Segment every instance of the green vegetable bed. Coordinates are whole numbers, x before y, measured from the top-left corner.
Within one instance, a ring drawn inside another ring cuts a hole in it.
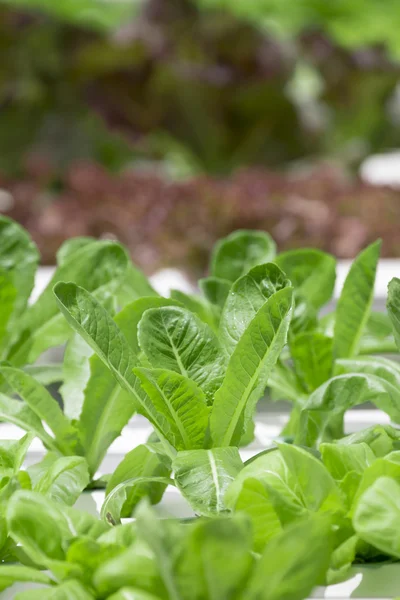
[[[170,298],[160,297],[129,259],[126,251],[119,243],[80,238],[70,240],[59,251],[57,269],[48,287],[33,305],[27,306],[38,260],[37,251],[28,236],[15,222],[0,218],[0,322],[1,346],[0,381],[0,418],[26,431],[22,439],[0,441],[0,587],[4,589],[19,581],[40,585],[16,594],[14,598],[176,600],[302,600],[317,586],[341,582],[353,574],[352,566],[395,565],[400,557],[400,428],[400,366],[396,359],[400,337],[400,279],[390,282],[386,315],[371,313],[380,242],[370,245],[354,260],[334,313],[320,318],[321,308],[331,300],[335,282],[335,258],[318,250],[306,249],[277,254],[274,242],[265,232],[239,231],[218,243],[212,255],[209,276],[199,282],[200,294],[194,297],[175,291]],[[267,394],[269,403],[281,398],[293,403],[289,421],[274,443],[244,463],[239,450],[253,441],[257,402]],[[104,474],[100,468],[109,448],[137,412],[153,427],[147,443],[135,443],[112,474]],[[370,402],[389,416],[393,425],[377,425],[347,436],[343,422],[347,409]],[[195,517],[161,519],[151,506],[160,502],[169,485],[189,503]],[[100,518],[73,507],[84,490],[105,489]],[[37,366],[35,361],[49,348],[66,344],[63,365]],[[34,437],[40,439],[47,451],[41,463],[27,467],[25,458]],[[56,382],[58,399],[50,392]]]

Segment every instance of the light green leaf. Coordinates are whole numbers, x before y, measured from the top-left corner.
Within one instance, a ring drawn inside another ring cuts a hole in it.
[[[361,252],[354,261],[347,276],[339,299],[337,304],[334,331],[334,357],[339,358],[350,358],[357,354],[361,336],[368,319],[373,299],[376,271],[382,242],[377,241]]]
[[[34,491],[38,492],[62,504],[73,506],[90,481],[87,462],[84,458],[78,457],[61,457],[53,463],[50,467],[37,481],[34,487]]]
[[[232,286],[223,308],[220,323],[219,331],[221,342],[228,355],[231,355],[244,332],[258,311],[273,294],[282,289],[290,286],[290,282],[282,271],[274,263],[267,263],[253,268],[245,275],[239,278]]]
[[[176,559],[180,545],[184,536],[184,530],[176,521],[162,520],[156,519],[153,512],[147,504],[143,502],[138,508],[136,512],[137,526],[139,537],[149,546],[157,561],[161,577],[167,591],[167,596],[169,600],[184,600],[184,596],[180,593],[175,576],[175,569]]]
[[[394,277],[390,282],[388,286],[388,294],[386,308],[391,321],[395,340],[398,349],[400,349],[400,279]]]
[[[211,450],[198,450],[179,453],[173,463],[176,484],[182,494],[188,501],[195,512],[201,515],[209,516],[226,511],[224,496],[229,485],[243,467],[241,459],[237,448],[215,448]]]
[[[6,324],[12,340],[15,336],[12,328],[20,329],[19,319],[26,309],[28,300],[33,289],[35,274],[39,260],[39,254],[36,246],[23,228],[12,220],[4,216],[0,216],[0,272],[2,276],[0,283],[1,287],[2,313],[0,319],[4,326]],[[13,308],[8,303],[8,309],[2,302],[7,299],[9,303],[14,295]],[[5,324],[5,313],[9,315]]]
[[[0,590],[3,590],[17,582],[20,583],[26,582],[46,585],[50,585],[54,582],[48,575],[36,569],[20,565],[14,565],[2,564],[0,567]]]
[[[138,331],[139,343],[147,358],[153,367],[175,371],[192,380],[204,391],[208,398],[212,399],[215,392],[221,385],[225,371],[225,367],[218,341],[212,330],[198,318],[187,310],[179,307],[170,306],[146,311],[139,324]]]
[[[126,587],[128,588],[123,588],[111,596],[109,596],[109,600],[160,600],[160,596],[156,596],[139,589],[130,588]]]
[[[114,526],[120,524],[123,508],[130,498],[137,493],[137,489],[149,488],[155,485],[166,487],[169,485],[175,485],[174,480],[167,477],[151,476],[139,476],[124,481],[111,490],[105,499],[101,509],[101,517],[105,522]]]
[[[400,451],[395,451],[382,458],[376,460],[364,471],[358,487],[357,492],[354,498],[354,505],[356,505],[360,497],[368,488],[372,486],[375,481],[381,477],[389,477],[396,481],[400,484]],[[352,510],[351,513],[355,511]]]
[[[68,342],[65,350],[62,368],[63,370],[63,383],[60,389],[60,393],[62,397],[64,414],[70,419],[78,419],[80,417],[85,396],[85,389],[90,377],[90,364],[89,360],[93,353],[92,349],[79,334],[74,333]]]
[[[322,443],[319,448],[322,458],[324,464],[335,480],[341,480],[346,476],[348,472],[353,471],[359,474],[363,474],[366,469],[376,461],[376,456],[368,445],[364,443],[353,444],[349,445],[343,445],[328,443]]]
[[[32,442],[34,437],[31,433],[28,433],[18,440],[0,440],[0,477],[12,477],[13,475],[17,475],[22,466],[26,456],[26,454]]]
[[[12,274],[0,269],[0,304],[1,308],[0,317],[0,346],[1,352],[0,357],[4,357],[4,350],[7,349],[8,343],[8,333],[10,326],[10,321],[14,311],[17,297],[17,290],[13,283],[13,279]]]
[[[397,352],[397,346],[394,339],[391,321],[388,314],[381,312],[371,312],[363,331],[359,345],[359,354],[366,354],[393,353]]]
[[[59,451],[57,445],[54,439],[47,433],[43,427],[41,419],[37,415],[30,407],[23,402],[6,396],[0,393],[0,419],[13,424],[28,432],[32,433],[40,439],[47,448],[55,451]]]
[[[330,300],[333,294],[336,277],[336,261],[334,257],[324,252],[314,249],[301,249],[284,252],[278,255],[273,262],[278,265],[291,281],[296,294],[296,299],[301,298],[314,309],[318,310]]]
[[[343,499],[337,486],[333,478],[320,460],[313,456],[309,451],[291,444],[284,444],[282,443],[277,446],[293,479],[292,490],[306,509],[312,512],[329,512],[334,513],[343,511]],[[273,493],[270,488],[270,493]]]
[[[209,520],[198,520],[196,524],[190,528],[185,539],[181,545],[179,554],[176,561],[176,581],[183,598],[190,598],[194,600],[229,600],[237,597],[240,592],[245,590],[254,562],[251,552],[251,529],[249,522],[241,514],[228,518],[216,518]]]
[[[154,477],[169,478],[171,471],[170,459],[161,453],[162,447],[157,452],[157,447],[147,444],[142,444],[127,453],[112,475],[107,485],[106,494],[110,494],[118,485],[128,480],[143,478]],[[133,486],[122,508],[120,517],[130,517],[134,509],[140,500],[145,496],[149,497],[152,504],[157,504],[161,499],[164,493],[166,486],[165,484],[151,483]]]
[[[267,300],[250,323],[236,347],[229,361],[225,378],[221,387],[216,393],[210,421],[212,441],[214,446],[221,447],[239,443],[241,437],[252,415],[257,402],[264,392],[269,376],[273,369],[286,342],[292,311],[292,288],[286,288],[277,292]]]
[[[302,412],[302,423],[296,439],[297,443],[309,446],[326,441],[330,441],[344,436],[343,425],[343,419],[345,411],[364,402],[371,402],[380,409],[387,413],[394,421],[400,422],[400,391],[385,380],[374,375],[364,374],[349,374],[334,377],[321,386],[311,395],[306,403]]]
[[[78,534],[72,523],[63,513],[59,504],[53,502],[41,494],[30,491],[17,491],[13,496],[13,501],[7,506],[7,521],[10,535],[15,542],[21,545],[24,551],[34,563],[51,568],[65,558],[64,543]]]
[[[381,457],[385,456],[396,449],[400,449],[400,431],[388,425],[375,425],[354,433],[338,440],[335,442],[339,445],[349,445],[361,443],[366,443],[373,451],[376,457]]]
[[[43,589],[31,590],[19,593],[15,596],[15,600],[95,600],[95,596],[90,593],[78,580],[72,580],[64,582],[57,586],[49,589]]]
[[[200,279],[198,283],[201,291],[209,302],[221,308],[222,308],[225,302],[230,290],[232,283],[228,280],[223,279],[216,277],[208,277],[206,278]]]
[[[109,314],[95,299],[90,293],[74,284],[59,283],[55,288],[54,292],[62,312],[70,324],[94,350],[102,361],[110,370],[119,383],[132,397],[133,407],[139,406],[141,411],[162,435],[163,428],[166,424],[165,418],[161,417],[147,396],[142,390],[138,379],[133,372],[134,367],[139,363],[138,359],[125,337]]]
[[[76,429],[71,424],[65,416],[56,401],[45,388],[27,373],[21,370],[2,363],[0,366],[0,373],[5,379],[8,384],[38,416],[39,418],[47,424],[54,434],[58,446],[67,453],[80,453],[81,448]]]
[[[246,273],[253,267],[259,264],[270,262],[274,259],[276,252],[276,247],[275,243],[267,233],[259,231],[243,230],[238,230],[218,242],[214,248],[211,261],[211,276],[227,280],[233,282]]]
[[[95,354],[89,361],[90,371],[90,376],[84,391],[84,400],[78,426],[89,467],[92,477],[101,464],[112,442],[120,436],[122,430],[132,417],[136,410],[136,405],[131,394],[122,388],[113,375]]]
[[[228,506],[236,512],[243,512],[249,516],[253,526],[253,545],[256,552],[261,553],[270,539],[279,534],[282,529],[281,523],[267,489],[262,482],[254,478],[248,477],[243,482],[239,493],[233,506]]]
[[[275,510],[281,522],[285,524],[297,519],[302,515],[312,512],[329,512],[333,514],[340,513],[344,510],[343,498],[334,480],[322,463],[306,450],[289,444],[280,444],[279,449],[262,454],[254,458],[239,474],[226,493],[226,502],[230,507],[235,505],[243,488],[244,483],[249,479],[256,479],[265,487]]]
[[[295,404],[299,403],[301,405],[308,396],[298,380],[294,371],[280,361],[275,366],[268,380],[268,387],[272,389],[274,393],[274,398],[294,402]]]
[[[137,539],[136,531],[133,540],[131,535],[123,533],[127,528],[132,531],[132,523],[124,525],[118,525],[112,528],[108,527],[109,532],[101,537],[99,541],[105,538],[109,539],[110,533],[119,531],[119,534],[115,540],[109,542],[128,546],[124,552],[100,565],[93,575],[93,582],[96,590],[101,597],[106,598],[124,588],[137,588],[151,594],[161,593],[161,598],[166,599],[165,589],[159,574],[159,570],[155,560],[145,540]],[[131,541],[127,544],[120,544],[121,539]],[[155,514],[154,519],[158,520]],[[136,521],[134,526],[136,530]]]
[[[135,368],[134,372],[141,382],[142,386],[158,413],[165,418],[165,425],[163,431],[164,436],[176,450],[188,450],[203,447],[208,426],[209,412],[206,401],[206,397],[196,383],[177,373],[163,369],[155,369]]]
[[[271,540],[257,564],[252,578],[242,598],[248,600],[301,600],[309,596],[314,586],[322,583],[328,567],[332,550],[332,538],[329,521],[314,516],[313,518],[303,519],[286,528],[282,533]]]
[[[40,383],[45,386],[49,386],[53,384],[63,382],[63,372],[61,364],[53,363],[55,364],[47,364],[29,365],[25,366],[23,370],[36,379]]]
[[[356,532],[359,537],[366,542],[372,545],[384,553],[398,559],[400,558],[400,531],[398,525],[400,517],[400,484],[396,481],[388,477],[380,477],[369,487],[365,491],[358,500],[353,517],[353,525]]]
[[[22,332],[18,341],[11,350],[7,359],[16,366],[33,362],[49,347],[62,344],[67,340],[71,332],[65,321],[59,313],[53,292],[54,285],[63,280],[72,281],[84,285],[87,290],[104,294],[115,286],[126,271],[129,259],[125,249],[116,242],[100,241],[86,245],[72,254],[69,259],[57,269],[49,284],[35,303],[24,313],[21,323]]]
[[[379,356],[359,356],[352,359],[343,359],[335,361],[335,375],[355,373],[364,373],[374,375],[384,379],[394,386],[400,388],[400,365],[398,362]]]
[[[305,388],[308,392],[312,392],[330,378],[333,364],[333,339],[317,332],[304,332],[293,337],[290,341],[290,350],[296,373],[302,382]]]
[[[357,535],[352,535],[339,545],[333,552],[331,558],[331,562],[327,576],[327,584],[331,585],[342,582],[348,578],[350,569],[356,558],[359,539]]]

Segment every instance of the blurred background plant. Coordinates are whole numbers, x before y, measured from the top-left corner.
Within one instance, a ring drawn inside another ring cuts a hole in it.
[[[214,238],[238,226],[269,228],[281,247],[315,244],[349,258],[376,235],[384,235],[386,256],[400,253],[394,230],[399,201],[399,191],[373,188],[358,179],[358,167],[367,156],[399,146],[400,128],[400,4],[395,0],[335,0],[157,0],[0,0],[0,210],[15,217],[31,230],[47,262],[53,263],[56,246],[69,235],[116,235],[129,245],[137,261],[148,270],[184,260],[186,268],[200,270]]]

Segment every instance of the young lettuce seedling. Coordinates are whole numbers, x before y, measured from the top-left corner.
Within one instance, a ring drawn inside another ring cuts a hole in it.
[[[399,538],[395,521],[399,516],[396,504],[400,499],[400,488],[398,484],[400,473],[399,431],[388,426],[375,426],[333,443],[322,443],[318,453],[311,453],[308,449],[283,443],[274,451],[262,454],[249,461],[228,488],[225,495],[225,505],[236,513],[245,514],[252,520],[254,535],[253,542],[255,551],[260,553],[289,524],[295,523],[306,515],[312,514],[329,517],[335,530],[334,549],[327,580],[330,585],[348,577],[350,566],[355,562],[367,563],[379,560],[398,560]]]
[[[184,471],[190,472],[190,465],[197,467],[210,482],[204,513],[221,511],[220,497],[225,487],[219,484],[219,478],[224,476],[225,464],[233,461],[237,468],[241,466],[237,447],[251,423],[257,401],[263,396],[271,372],[286,342],[293,306],[293,291],[281,270],[272,263],[254,268],[261,269],[267,284],[261,291],[255,286],[251,304],[244,297],[242,311],[236,301],[242,292],[242,288],[230,291],[231,311],[241,318],[232,319],[231,344],[222,346],[223,336],[218,337],[209,326],[196,315],[179,306],[162,306],[146,308],[146,301],[142,299],[125,308],[126,322],[137,326],[131,328],[130,333],[137,341],[129,341],[118,326],[118,316],[114,320],[92,295],[74,284],[57,284],[55,293],[61,309],[70,324],[94,350],[101,361],[108,367],[135,407],[153,425],[159,441],[156,453],[169,458],[171,467],[176,471],[178,485],[188,497],[193,497],[199,492],[195,485],[188,486],[183,475]],[[131,468],[135,480],[156,477],[155,473],[149,473],[146,463],[142,464],[142,473],[137,465],[138,454],[132,451],[118,469],[126,478]],[[135,489],[128,480],[123,490],[114,476],[107,491],[112,492],[111,486],[115,486],[123,506],[132,508],[132,501],[125,497],[128,487]],[[154,469],[159,473],[161,461],[154,461],[154,448],[139,447],[137,453],[152,453]],[[229,324],[225,325],[225,337],[229,334]],[[138,320],[138,302],[142,313]],[[167,475],[164,463],[163,476]]]
[[[324,375],[326,382],[316,388],[309,398],[304,390],[291,423],[297,443],[311,446],[343,436],[343,415],[348,408],[369,399],[396,419],[400,418],[398,394],[386,380],[374,374],[363,373],[331,377],[335,360],[355,353],[370,311],[379,245],[375,243],[357,258],[348,276],[337,310],[333,339],[317,331],[318,321],[310,318],[330,298],[334,283],[334,260],[324,253],[308,250],[282,255],[274,260],[284,265],[298,285],[293,291],[290,280],[275,262],[256,265],[243,275],[244,266],[255,262],[266,252],[267,240],[257,233],[249,258],[249,232],[240,232],[219,245],[212,261],[214,281],[224,273],[224,282],[241,274],[232,284],[221,308],[217,332],[208,324],[207,319],[180,306],[149,303],[144,299],[126,308],[126,323],[132,323],[130,342],[105,309],[86,291],[73,284],[57,284],[55,293],[61,309],[70,324],[94,350],[99,358],[110,370],[137,408],[155,428],[158,446],[141,447],[129,453],[109,482],[108,495],[103,513],[118,521],[121,515],[130,514],[146,483],[157,486],[156,499],[173,470],[176,484],[198,513],[211,515],[225,510],[224,493],[229,483],[242,468],[238,447],[251,426],[256,404],[281,368],[287,339],[294,358],[294,377],[299,386],[308,380],[298,365],[305,365],[307,354],[318,351],[318,364],[324,373],[324,356],[328,365]],[[225,262],[232,242],[238,255],[232,273]],[[347,324],[343,320],[346,309],[351,316]],[[298,333],[302,327],[308,327],[307,333]],[[313,372],[306,373],[310,382]],[[290,387],[290,377],[284,387]],[[143,456],[151,458],[143,463]]]
[[[111,528],[87,515],[61,506],[33,492],[17,492],[7,512],[7,522],[12,540],[19,545],[32,566],[9,565],[0,566],[0,588],[4,589],[14,583],[30,581],[46,587],[23,593],[15,597],[20,599],[51,598],[53,593],[58,598],[78,598],[84,600],[120,600],[128,598],[144,600],[195,600],[216,598],[223,600],[300,600],[308,596],[315,585],[323,582],[332,551],[332,534],[329,520],[319,516],[310,516],[289,527],[268,544],[260,555],[253,554],[251,524],[246,515],[235,515],[231,517],[217,517],[213,520],[201,519],[188,524],[166,519],[160,520],[146,504],[141,504],[136,511],[136,522]],[[36,570],[35,565],[45,567],[46,572]]]
[[[13,221],[4,217],[0,217],[0,358],[20,367],[33,364],[47,349],[66,343],[71,334],[71,330],[59,312],[52,291],[55,284],[60,281],[74,281],[95,295],[100,302],[106,302],[110,309],[123,305],[141,295],[149,295],[155,293],[144,277],[131,263],[125,248],[116,242],[99,241],[89,238],[75,238],[65,243],[58,252],[58,265],[49,284],[36,301],[28,306],[28,301],[32,291],[39,259],[39,252],[26,231]],[[59,368],[38,368],[31,366],[30,372],[36,374],[49,383],[52,379],[52,370],[57,381],[59,376]]]
[[[33,286],[39,253],[28,235],[21,227],[9,219],[0,216],[0,357],[4,360],[0,364],[0,419],[10,422],[39,437],[48,450],[66,456],[87,456],[91,476],[95,473],[108,448],[135,411],[131,401],[127,402],[109,371],[98,361],[90,359],[92,351],[81,343],[79,347],[73,331],[59,311],[53,292],[54,284],[65,279],[84,285],[100,303],[106,305],[112,315],[127,303],[144,295],[157,300],[157,295],[144,276],[131,262],[125,248],[118,243],[87,238],[76,238],[68,241],[60,249],[57,256],[58,265],[49,284],[34,303],[28,306],[28,302]],[[63,368],[58,365],[38,366],[33,364],[45,350],[68,342]],[[65,380],[62,389],[64,413],[43,385]],[[123,329],[124,312],[117,316]],[[10,396],[16,393],[23,402]],[[82,421],[76,424],[82,414]]]
[[[19,440],[0,440],[0,528],[1,532],[0,545],[0,556],[1,562],[14,562],[21,559],[20,550],[9,536],[6,517],[8,506],[13,503],[18,490],[33,490],[48,498],[64,505],[73,505],[89,482],[89,474],[87,464],[83,457],[58,457],[49,454],[43,463],[23,469],[23,465],[30,445],[34,436],[27,434]]]

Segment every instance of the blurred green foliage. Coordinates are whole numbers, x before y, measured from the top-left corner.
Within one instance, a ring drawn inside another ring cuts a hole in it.
[[[293,38],[305,30],[312,28],[324,32],[339,45],[350,48],[358,48],[377,44],[385,47],[393,58],[400,59],[400,39],[398,33],[400,25],[400,4],[397,0],[247,0],[196,0],[199,6],[204,9],[217,9],[231,12],[241,18],[249,20],[281,36]]]
[[[138,11],[141,6],[142,0],[1,0],[2,4],[7,4],[15,8],[23,8],[27,10],[37,10],[46,12],[54,17],[68,22],[103,30],[108,30],[119,26],[127,20],[132,18]]]
[[[117,0],[0,0],[0,171],[17,176],[39,158],[49,162],[57,173],[77,161],[94,160],[115,171],[136,161],[158,161],[169,174],[184,177],[198,172],[228,173],[241,166],[258,165],[280,166],[299,159],[331,155],[355,166],[367,154],[400,144],[400,113],[397,89],[399,77],[397,24],[400,7],[394,0],[344,2],[340,0],[195,0]],[[389,56],[381,48],[365,45],[378,43],[388,48]]]

